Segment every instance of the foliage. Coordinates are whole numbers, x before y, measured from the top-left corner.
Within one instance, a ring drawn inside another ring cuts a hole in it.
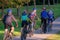
[[[11,7],[15,5],[16,6],[21,6],[27,3],[28,2],[30,2],[30,0],[0,0],[0,4],[2,4],[0,6],[2,6],[3,4],[4,8],[6,4],[6,7]]]

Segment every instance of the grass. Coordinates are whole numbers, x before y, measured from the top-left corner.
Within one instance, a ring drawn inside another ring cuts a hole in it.
[[[48,37],[46,40],[60,40],[60,32],[56,33],[58,34],[54,34]]]
[[[37,8],[37,14],[39,18],[39,20],[36,20],[36,27],[34,28],[38,29],[40,26],[41,22],[40,18],[40,14],[42,10],[42,5],[38,5],[36,6]],[[51,5],[51,7],[54,12],[55,19],[56,18],[60,16],[60,12],[58,11],[60,11],[59,7],[60,9],[60,4],[58,5]],[[3,35],[4,31],[4,26],[1,20],[0,22],[0,40],[3,40],[3,36],[4,34]],[[15,29],[14,34],[18,36],[19,35],[20,35],[21,24],[21,20],[18,20],[18,23],[19,27],[17,29],[15,26]],[[15,16],[16,18],[17,12],[16,8],[12,8],[13,12],[13,13]],[[26,7],[21,7],[20,10],[21,14],[23,11]],[[27,10],[32,11],[32,8],[35,6],[29,6],[29,9]],[[7,9],[4,9],[4,13],[7,13]],[[49,8],[50,7],[46,6],[48,12],[49,9]],[[2,15],[2,14],[0,11],[0,19]],[[60,36],[60,34],[55,34],[59,36]],[[14,21],[13,24],[15,25]]]

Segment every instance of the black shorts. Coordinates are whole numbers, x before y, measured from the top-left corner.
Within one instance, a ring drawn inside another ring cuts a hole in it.
[[[14,26],[10,23],[4,23],[4,28],[7,29],[12,27]]]
[[[45,23],[43,22],[47,21],[47,19],[41,18],[41,23]]]
[[[22,26],[23,28],[25,24],[26,27],[28,24],[28,22],[26,21],[22,21]]]
[[[53,19],[48,19],[48,22],[53,22]]]

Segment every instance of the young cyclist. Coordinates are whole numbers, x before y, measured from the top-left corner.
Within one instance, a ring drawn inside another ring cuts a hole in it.
[[[26,40],[27,35],[28,31],[28,18],[27,11],[25,9],[24,12],[23,12],[21,17],[22,21],[22,25],[21,32],[22,32],[21,35],[21,40]]]
[[[17,21],[14,16],[13,17],[12,11],[13,10],[9,9],[8,8],[7,13],[8,14],[4,15],[3,20],[5,30],[4,35],[4,40],[6,40],[6,37],[9,37],[7,35],[9,34],[7,34],[8,32],[11,37],[14,30],[14,26],[12,25],[12,21],[15,21],[16,23],[16,27],[18,27],[18,25]],[[9,32],[8,29],[8,28],[10,28]]]
[[[35,20],[37,15],[36,14],[36,8],[33,8],[33,11],[31,13],[31,19],[34,25],[33,25],[35,28],[35,23],[36,25]]]
[[[29,24],[30,32],[30,38],[33,34],[33,31],[35,26],[35,22],[36,12],[36,8],[33,8],[33,11],[31,13],[30,12],[28,16],[30,20]]]
[[[32,36],[33,28],[32,21],[31,14],[30,12],[28,16],[29,20],[29,36],[31,37]]]
[[[48,13],[48,23],[50,27],[47,29],[52,30],[51,27],[52,29],[52,23],[54,20],[54,14],[52,10],[49,10]]]
[[[43,33],[46,33],[47,29],[46,30],[47,26],[47,22],[48,16],[48,12],[47,12],[45,7],[43,7],[43,9],[41,13],[41,25],[44,25],[42,28]]]

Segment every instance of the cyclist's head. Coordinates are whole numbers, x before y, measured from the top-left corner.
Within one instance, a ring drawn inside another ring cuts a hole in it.
[[[24,13],[27,13],[27,10],[24,10]]]
[[[33,8],[33,10],[36,10],[36,8]]]
[[[49,14],[53,14],[53,11],[51,10],[49,10]]]
[[[44,10],[46,10],[46,7],[41,8]]]
[[[24,12],[22,14],[23,16],[27,14],[27,11],[25,9]]]
[[[33,12],[36,12],[36,8],[33,8]]]
[[[8,15],[12,15],[12,10],[10,9],[8,9],[7,12]]]

